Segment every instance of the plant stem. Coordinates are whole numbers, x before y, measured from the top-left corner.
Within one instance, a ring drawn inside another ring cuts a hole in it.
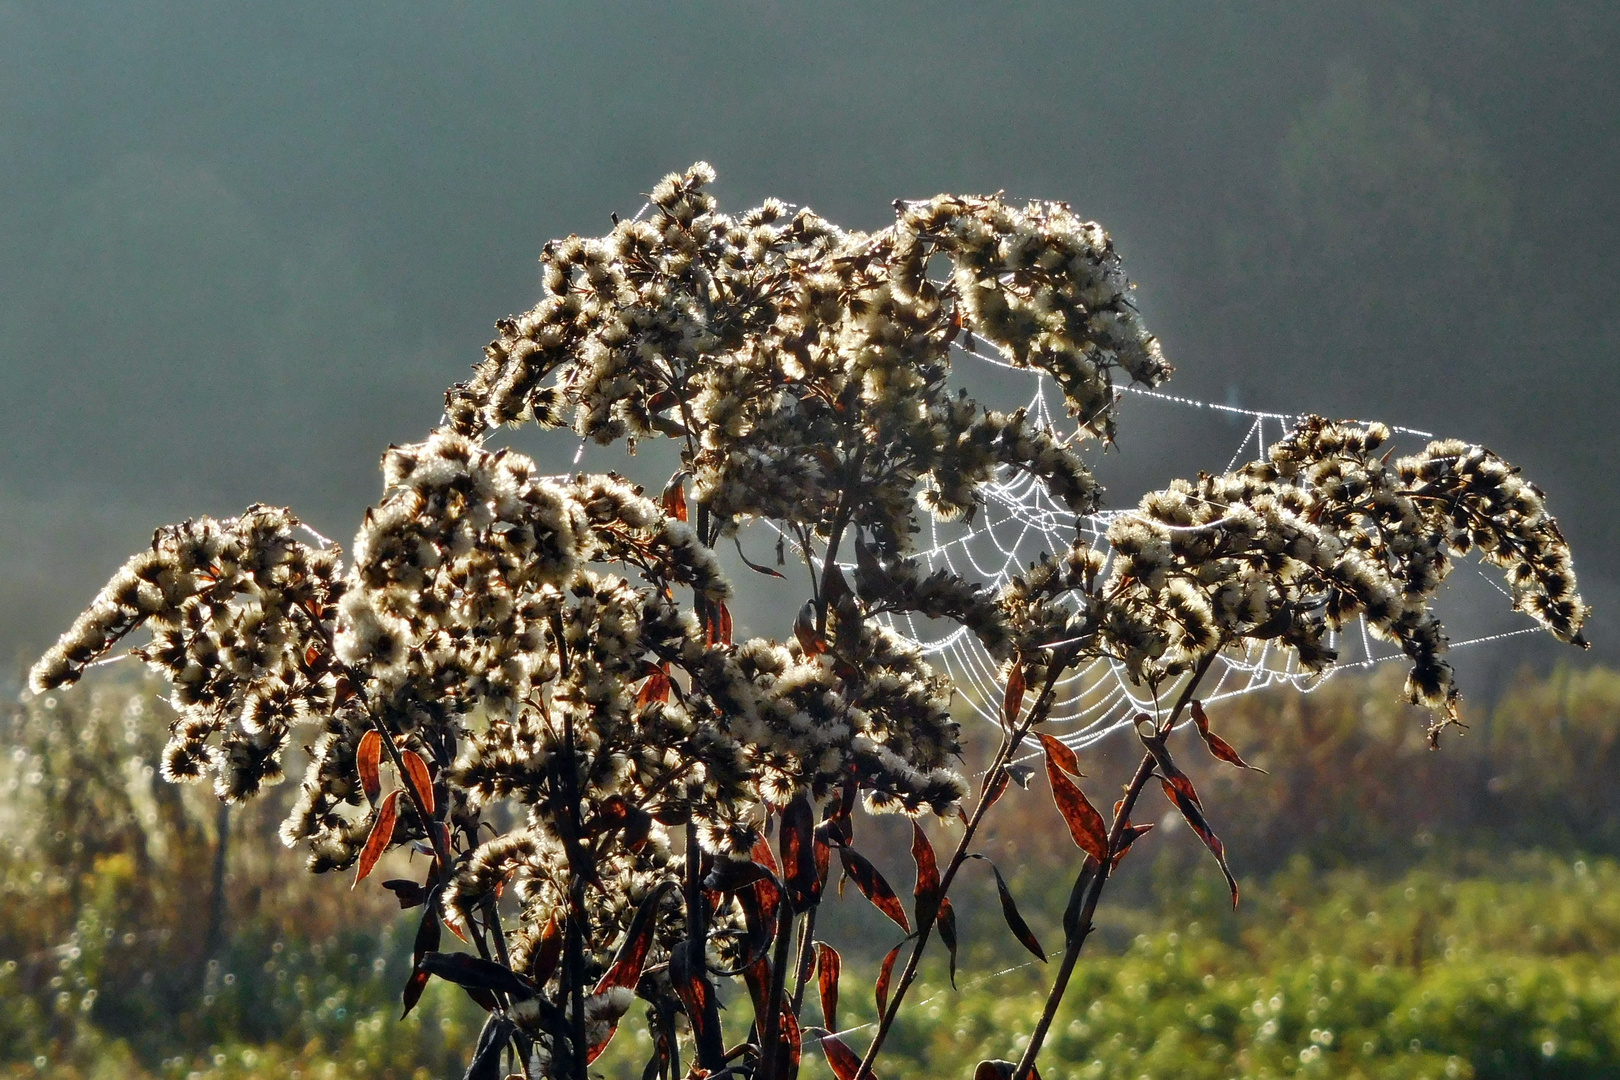
[[[791,906],[785,893],[779,902],[778,923],[772,959],[770,984],[766,999],[767,1014],[762,1019],[761,1056],[759,1074],[761,1080],[776,1080],[778,1069],[777,1045],[779,1041],[782,1004],[792,933],[792,916]]]
[[[1084,943],[1093,928],[1093,916],[1116,857],[1135,802],[1149,779],[1154,775],[1155,756],[1151,751],[1144,756],[1126,789],[1115,815],[1108,835],[1106,851],[1109,857],[1100,863],[1088,857],[1077,878],[1064,919],[1066,934],[1065,951],[1042,1013],[1011,1079],[1026,1080],[1030,1075],[1062,999]],[[1202,660],[1186,684],[1161,730],[1167,733],[1172,728],[1214,660],[1215,654],[1211,653]]]
[[[964,833],[942,875],[938,895],[945,898],[957,873],[966,860],[969,847],[993,800],[991,796],[1005,776],[1006,770],[1023,739],[1034,726],[1044,720],[1053,704],[1058,677],[1076,657],[1076,651],[1072,650],[1063,657],[1054,659],[1037,700],[1026,716],[1004,739],[985,781],[983,794],[965,826]],[[877,1031],[852,1080],[871,1080],[873,1065],[897,1016],[906,995],[915,978],[923,951],[930,939],[933,926],[931,922],[917,928],[917,940],[893,991],[887,1008],[880,1018]]]

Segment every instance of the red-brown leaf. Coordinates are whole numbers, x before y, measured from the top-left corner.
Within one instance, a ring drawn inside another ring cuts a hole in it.
[[[596,985],[593,994],[601,994],[615,987],[635,988],[639,981],[644,964],[653,940],[657,911],[669,882],[662,886],[654,888],[641,902],[612,964]]]
[[[351,888],[355,887],[371,872],[391,841],[397,819],[397,802],[401,791],[397,788],[386,796],[378,809],[376,819],[359,856],[357,875]]]
[[[413,946],[413,962],[412,971],[402,994],[404,1008],[401,1019],[410,1013],[418,1002],[430,975],[421,966],[422,959],[427,953],[437,951],[440,944],[440,910],[436,889],[426,904],[426,909],[419,924]]]
[[[365,732],[358,746],[356,758],[356,767],[362,788],[369,802],[374,805],[380,793],[380,758],[382,751],[381,735],[374,728]]]
[[[1002,1060],[984,1060],[977,1065],[974,1075],[974,1080],[1012,1080],[1017,1068],[1015,1063]],[[1040,1080],[1040,1075],[1037,1068],[1032,1064],[1029,1074],[1029,1080]]]
[[[797,1077],[802,1056],[802,1033],[798,1019],[789,1007],[781,1010],[779,1025],[779,1057],[778,1068],[775,1075],[787,1078]]]
[[[1074,750],[1055,737],[1040,731],[1038,736],[1049,761],[1055,761],[1066,772],[1076,777],[1085,777],[1080,770],[1077,755]]]
[[[794,634],[807,658],[813,658],[824,652],[826,647],[816,627],[816,608],[813,600],[807,600],[800,610],[794,622]]]
[[[911,853],[916,865],[916,881],[914,889],[914,909],[919,926],[925,926],[940,908],[941,899],[939,894],[941,879],[934,850],[929,840],[915,819]]]
[[[779,838],[782,873],[792,910],[797,913],[805,911],[818,900],[820,888],[814,848],[815,808],[806,794],[800,793],[784,809],[780,825]]]
[[[768,836],[762,831],[757,837],[751,848],[750,855],[752,860],[764,866],[777,876],[781,877],[781,871],[774,851],[769,842]]]
[[[1026,683],[1022,663],[1015,662],[1011,667],[1004,692],[1003,715],[1004,722],[1009,729],[1015,724],[1021,711],[1023,701],[1026,691]]]
[[[564,936],[560,926],[554,916],[548,918],[539,942],[535,947],[531,958],[529,975],[536,986],[544,986],[553,974],[560,959],[564,944]]]
[[[859,1069],[861,1060],[838,1036],[820,1031],[816,1037],[820,1047],[836,1080],[853,1080]],[[872,1080],[876,1080],[875,1074],[867,1073]]]
[[[841,957],[837,950],[818,940],[815,945],[818,985],[824,1025],[830,1030],[837,1030],[836,1018],[841,968]]]
[[[424,809],[429,816],[433,815],[435,808],[434,788],[428,767],[419,754],[410,749],[404,749],[400,755],[405,767],[406,780],[411,786]]]
[[[429,979],[428,973],[416,967],[411,973],[404,988],[402,995],[403,1010],[399,1019],[403,1019],[409,1015],[419,1001]]]
[[[1046,955],[1037,938],[1030,929],[1018,910],[1016,903],[1004,878],[997,867],[988,857],[975,853],[971,857],[985,862],[990,865],[996,880],[1000,901],[1005,921],[1016,938],[1022,945],[1043,962],[1046,962]]]
[[[733,623],[731,614],[727,605],[722,601],[716,602],[717,622],[717,640],[720,645],[731,645],[733,638]]]
[[[1120,847],[1113,857],[1113,866],[1116,867],[1136,840],[1155,827],[1153,823],[1137,824],[1127,824],[1121,833]]]
[[[661,666],[649,666],[648,674],[639,691],[635,703],[637,708],[643,708],[653,703],[664,703],[668,701],[672,690],[672,683],[666,670]]]
[[[1224,851],[1224,845],[1210,827],[1189,781],[1183,776],[1178,776],[1179,784],[1166,780],[1161,780],[1165,793],[1176,806],[1186,821],[1216,858],[1230,889],[1234,910],[1238,904],[1239,892],[1237,883],[1228,865]]]
[[[848,846],[839,848],[844,870],[870,902],[909,934],[911,929],[905,909],[888,883],[871,863]]]
[[[986,812],[996,804],[1008,788],[1010,779],[1007,771],[1003,770],[994,774],[994,783],[989,783],[991,777],[987,776],[985,781],[990,784],[983,794],[984,808]]]
[[[688,508],[684,488],[685,475],[683,471],[672,477],[662,495],[663,508],[669,516],[683,522],[688,520]]]
[[[1107,830],[1101,816],[1066,772],[1048,755],[1045,763],[1054,801],[1069,828],[1072,838],[1079,848],[1100,861],[1106,858],[1107,842]]]
[[[899,953],[905,942],[903,941],[891,949],[886,955],[882,963],[875,985],[874,990],[878,1013],[881,1018],[886,1012],[893,969]]]
[[[700,967],[689,959],[689,942],[684,941],[677,944],[671,951],[669,966],[670,979],[690,1023],[699,1061],[713,1063],[723,1059],[725,1053],[718,1009],[718,1001],[712,986]]]
[[[1197,699],[1191,702],[1191,711],[1196,727],[1213,756],[1241,768],[1263,773],[1267,770],[1260,769],[1247,763],[1230,744],[1210,729],[1208,718],[1201,704]]]
[[[949,977],[953,990],[956,986],[955,979],[958,956],[958,942],[954,909],[948,897],[941,897],[936,922],[941,939],[947,947],[949,958]]]

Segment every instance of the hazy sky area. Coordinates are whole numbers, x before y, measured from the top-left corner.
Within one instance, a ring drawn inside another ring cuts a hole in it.
[[[658,176],[703,158],[718,167],[721,204],[738,211],[774,194],[853,227],[882,228],[894,199],[958,190],[1066,200],[1110,229],[1177,374],[1168,391],[1252,408],[1373,418],[1485,442],[1541,483],[1575,548],[1599,659],[1620,660],[1620,459],[1613,432],[1620,382],[1620,5],[1602,3],[1132,4],[269,4],[0,2],[0,397],[6,417],[0,478],[0,654],[14,671],[52,640],[154,526],[199,513],[230,514],[255,501],[288,504],[345,546],[378,490],[381,449],[423,436],[500,318],[535,302],[539,248],[551,236],[606,231],[611,211],[632,215]],[[1131,400],[1106,474],[1121,502],[1176,475],[1223,468],[1244,427]],[[547,468],[568,469],[572,444],[529,437]],[[1522,640],[1484,667],[1557,655]]]

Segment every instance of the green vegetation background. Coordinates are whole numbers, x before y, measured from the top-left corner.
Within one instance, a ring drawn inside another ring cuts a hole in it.
[[[1620,673],[1599,669],[1520,677],[1492,711],[1430,753],[1392,678],[1340,676],[1312,695],[1251,697],[1211,707],[1216,727],[1268,776],[1203,761],[1194,776],[1244,883],[1244,905],[1235,915],[1195,839],[1168,818],[1124,862],[1042,1062],[1047,1078],[1394,1077],[1612,1077],[1620,1074]],[[397,1020],[414,921],[377,885],[350,891],[346,876],[309,877],[274,836],[289,784],[262,804],[221,814],[206,790],[166,786],[153,773],[164,724],[151,687],[106,677],[83,689],[29,703],[4,720],[0,799],[0,1076],[191,1080],[457,1077],[482,1015],[456,988],[436,982],[410,1018]],[[979,1058],[1014,1058],[1039,1008],[1046,970],[1010,939],[987,875],[971,870],[956,895],[965,926],[956,991],[941,964],[928,970],[880,1072],[884,1079],[968,1075]],[[1007,872],[1026,915],[1048,948],[1061,944],[1055,920],[1077,862],[1039,779],[1008,796],[985,850]],[[846,956],[838,1027],[869,1022],[876,961],[893,942],[854,891],[827,909],[820,926]],[[911,880],[904,821],[860,819],[856,841],[902,890]],[[638,1077],[647,1050],[633,1009],[599,1068],[608,1077]],[[1103,798],[1132,758],[1124,739],[1087,758],[1088,790]],[[955,842],[949,824],[929,821],[937,847]],[[819,1057],[807,1052],[806,1075],[827,1075]]]

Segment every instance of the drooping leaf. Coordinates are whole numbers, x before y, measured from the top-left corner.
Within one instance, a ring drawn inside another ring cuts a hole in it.
[[[841,957],[837,950],[818,940],[815,945],[818,986],[824,1026],[830,1030],[838,1030],[836,1017],[841,969]]]
[[[1069,828],[1072,838],[1079,848],[1100,861],[1106,858],[1107,842],[1107,830],[1101,816],[1066,772],[1048,755],[1045,762],[1054,801]]]
[[[1028,790],[1032,778],[1036,770],[1033,766],[1017,764],[1007,765],[1005,772],[1007,776],[1022,789]]]
[[[777,1068],[774,1075],[789,1080],[797,1076],[802,1056],[802,1034],[799,1021],[790,1008],[783,1008],[780,1013],[777,1050]]]
[[[893,969],[901,949],[906,941],[902,941],[891,949],[885,956],[874,986],[874,993],[879,1017],[883,1016],[886,1012]]]
[[[472,1060],[462,1080],[499,1080],[501,1055],[515,1028],[513,1022],[506,1018],[492,1015],[483,1030]]]
[[[397,819],[397,802],[401,792],[397,789],[388,794],[379,806],[373,826],[359,855],[357,873],[352,889],[368,876],[390,843]]]
[[[586,1054],[586,1064],[592,1063],[605,1051],[615,1035],[618,1024],[618,1018],[606,1021],[606,1030],[599,1039],[588,1047]],[[588,1015],[592,1010],[593,1004],[599,1005],[605,1002],[600,991],[594,994],[587,995],[585,999],[585,1007]]]
[[[913,838],[911,851],[916,867],[916,880],[914,890],[914,910],[918,926],[926,926],[941,906],[940,886],[941,878],[935,853],[930,841],[918,823],[913,819]]]
[[[727,605],[722,601],[717,601],[715,605],[716,613],[716,640],[718,644],[729,645],[733,643],[733,625],[732,616]]]
[[[784,809],[780,825],[779,840],[782,871],[790,905],[795,913],[806,911],[819,897],[819,881],[814,850],[815,811],[808,796],[801,792]]]
[[[1215,857],[1229,886],[1234,911],[1238,905],[1239,895],[1238,885],[1227,863],[1223,843],[1208,824],[1191,784],[1185,777],[1181,776],[1182,785],[1178,785],[1167,779],[1161,779],[1161,783],[1167,796],[1180,812],[1189,825]]]
[[[529,976],[537,986],[544,986],[550,979],[560,959],[565,942],[561,926],[554,916],[550,916],[542,930],[539,942],[532,951]]]
[[[718,1069],[725,1055],[716,994],[700,965],[691,960],[692,942],[682,941],[672,948],[669,964],[670,979],[689,1021],[696,1046],[698,1063],[707,1069]],[[696,948],[702,949],[702,943],[698,942]]]
[[[429,977],[429,973],[421,967],[422,958],[427,954],[438,950],[441,938],[440,907],[436,888],[426,903],[426,909],[419,924],[413,945],[413,958],[412,971],[402,995],[404,1009],[401,1018],[409,1014],[417,1003]]]
[[[748,568],[760,574],[779,579],[785,579],[785,575],[774,569],[754,562],[747,557],[741,548],[740,538],[734,537],[734,541],[739,557]]]
[[[1004,723],[1008,728],[1012,728],[1018,720],[1026,690],[1024,670],[1022,663],[1014,662],[1009,673],[1005,689],[1002,714]]]
[[[356,768],[363,791],[368,801],[374,805],[380,793],[380,761],[382,750],[381,735],[374,729],[368,729],[362,737],[356,752]]]
[[[813,600],[807,600],[801,608],[794,622],[794,633],[802,650],[807,658],[814,658],[826,650],[826,644],[817,629],[816,622],[817,610]]]
[[[853,1080],[859,1069],[861,1060],[838,1036],[820,1029],[808,1029],[819,1045],[836,1080]],[[872,1080],[876,1080],[875,1074],[868,1073]]]
[[[431,816],[435,813],[435,799],[433,785],[427,764],[418,753],[410,749],[406,749],[401,752],[401,758],[405,766],[406,782],[410,784],[426,813]]]
[[[394,893],[402,910],[413,908],[426,902],[429,890],[424,886],[410,879],[391,879],[382,883],[382,887]]]
[[[768,868],[753,860],[736,860],[728,858],[714,859],[713,867],[703,881],[704,888],[721,893],[737,893],[760,881],[774,877]]]
[[[1009,784],[1009,777],[1007,769],[986,775],[982,798],[985,813],[994,806],[1007,791]]]
[[[1211,730],[1207,716],[1200,701],[1195,699],[1191,703],[1191,713],[1198,731],[1204,740],[1213,756],[1241,768],[1263,773],[1267,771],[1248,764],[1229,743]]]
[[[684,488],[684,484],[687,474],[683,471],[673,475],[663,491],[661,500],[666,514],[676,520],[684,522],[688,520],[688,506]]]
[[[841,846],[839,850],[844,870],[866,898],[883,913],[909,934],[911,927],[904,908],[893,890],[877,869],[866,859],[849,847]]]
[[[958,941],[954,909],[948,897],[941,897],[936,920],[941,939],[947,947],[949,959],[949,977],[953,990],[956,986],[955,979],[958,957]]]
[[[780,878],[781,869],[767,835],[762,831],[756,838],[750,850],[750,856],[753,861],[762,865]],[[767,828],[770,821],[767,817]]]
[[[1044,963],[1047,959],[1044,950],[1020,913],[1007,883],[994,863],[986,856],[976,853],[968,856],[982,861],[989,865],[995,877],[1004,918],[1014,936],[1022,945]]]
[[[525,977],[495,962],[465,953],[449,953],[430,951],[424,954],[419,966],[431,974],[468,989],[479,989],[508,994],[520,999],[538,997],[538,988]]]
[[[1119,850],[1113,855],[1113,866],[1116,867],[1137,839],[1154,828],[1154,823],[1133,824],[1127,823],[1121,833]]]
[[[1016,1073],[1017,1067],[1016,1063],[1002,1060],[986,1060],[980,1062],[975,1069],[974,1080],[1011,1080]],[[1029,1076],[1030,1080],[1040,1080],[1040,1075],[1037,1068],[1032,1064]]]
[[[657,911],[665,893],[674,883],[666,881],[656,886],[640,903],[612,964],[598,982],[592,993],[598,995],[616,987],[635,988],[640,979],[642,970],[653,940]]]
[[[1080,768],[1076,752],[1060,740],[1044,732],[1038,734],[1048,761],[1055,761],[1064,771],[1079,779],[1085,777]]]
[[[666,703],[671,696],[672,683],[665,667],[649,665],[646,677],[636,697],[635,706],[640,709],[654,703]]]
[[[429,973],[419,968],[414,968],[408,978],[402,993],[403,1010],[399,1019],[402,1020],[409,1015],[419,1001],[422,993],[429,979]]]
[[[742,965],[745,966],[765,956],[768,952],[778,928],[778,912],[782,899],[781,890],[772,878],[764,877],[736,891],[734,895],[744,914],[745,927],[747,932],[744,944]]]

